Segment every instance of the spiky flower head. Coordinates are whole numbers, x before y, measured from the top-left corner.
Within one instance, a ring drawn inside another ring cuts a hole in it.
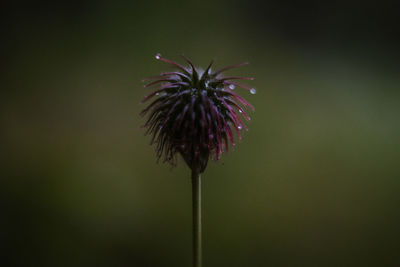
[[[250,121],[249,117],[244,110],[249,108],[254,111],[254,107],[233,91],[237,87],[245,89],[254,95],[256,90],[231,80],[253,80],[253,78],[228,76],[221,74],[228,70],[248,64],[247,62],[235,65],[228,66],[215,71],[210,70],[214,59],[206,69],[195,68],[190,60],[183,56],[189,66],[184,66],[171,60],[164,58],[158,53],[155,58],[171,65],[178,71],[167,72],[142,80],[149,83],[143,87],[159,86],[154,92],[144,98],[142,102],[146,102],[150,99],[156,97],[141,113],[142,116],[149,114],[144,127],[148,128],[146,134],[152,135],[151,144],[156,144],[156,153],[159,161],[162,157],[164,161],[176,165],[176,154],[180,153],[189,167],[202,173],[206,167],[209,157],[218,160],[224,151],[228,151],[229,145],[235,146],[235,134],[240,141],[241,137],[240,131],[243,129],[248,130],[243,120]]]

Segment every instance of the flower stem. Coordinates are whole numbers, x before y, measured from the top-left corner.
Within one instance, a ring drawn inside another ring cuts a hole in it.
[[[201,212],[201,175],[198,168],[192,168],[192,191],[193,225],[193,267],[202,267],[202,235]]]

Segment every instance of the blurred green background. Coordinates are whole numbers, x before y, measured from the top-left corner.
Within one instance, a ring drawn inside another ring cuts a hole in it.
[[[150,139],[139,126],[145,121],[138,114],[143,107],[139,102],[149,91],[142,88],[141,79],[169,68],[153,58],[157,52],[176,61],[183,52],[198,65],[204,66],[214,57],[218,67],[248,60],[250,65],[230,73],[256,77],[250,84],[258,90],[255,96],[242,89],[240,93],[257,108],[241,143],[219,163],[210,162],[204,176],[204,266],[399,266],[400,140],[399,70],[398,7],[388,1],[373,2],[343,1],[207,1],[102,1],[6,2],[1,9],[2,47],[1,134],[1,159],[2,165],[0,238],[6,266],[75,266],[191,266],[191,189],[188,169],[181,160],[175,170],[164,164],[156,164],[154,148],[149,146]]]

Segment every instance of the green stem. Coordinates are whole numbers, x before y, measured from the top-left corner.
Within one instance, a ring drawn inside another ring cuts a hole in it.
[[[192,194],[193,216],[193,267],[202,267],[202,235],[201,212],[201,176],[199,172],[196,168],[193,168],[192,173]]]

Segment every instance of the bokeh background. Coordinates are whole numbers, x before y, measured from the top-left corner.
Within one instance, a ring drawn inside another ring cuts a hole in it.
[[[141,79],[165,70],[168,66],[154,59],[156,52],[177,61],[183,52],[198,65],[205,65],[214,57],[219,67],[248,60],[252,64],[230,73],[254,76],[255,80],[249,83],[257,89],[256,96],[240,91],[257,108],[242,142],[219,163],[210,162],[204,176],[204,266],[399,266],[400,140],[399,49],[398,6],[392,1],[172,1],[6,1],[1,7],[2,40],[1,141],[1,167],[0,201],[1,205],[0,234],[4,266],[42,267],[139,266],[191,266],[191,199],[190,172],[181,160],[175,170],[164,164],[157,164],[154,151],[140,126],[144,121],[138,114],[143,107],[139,102],[148,91],[142,87]]]

